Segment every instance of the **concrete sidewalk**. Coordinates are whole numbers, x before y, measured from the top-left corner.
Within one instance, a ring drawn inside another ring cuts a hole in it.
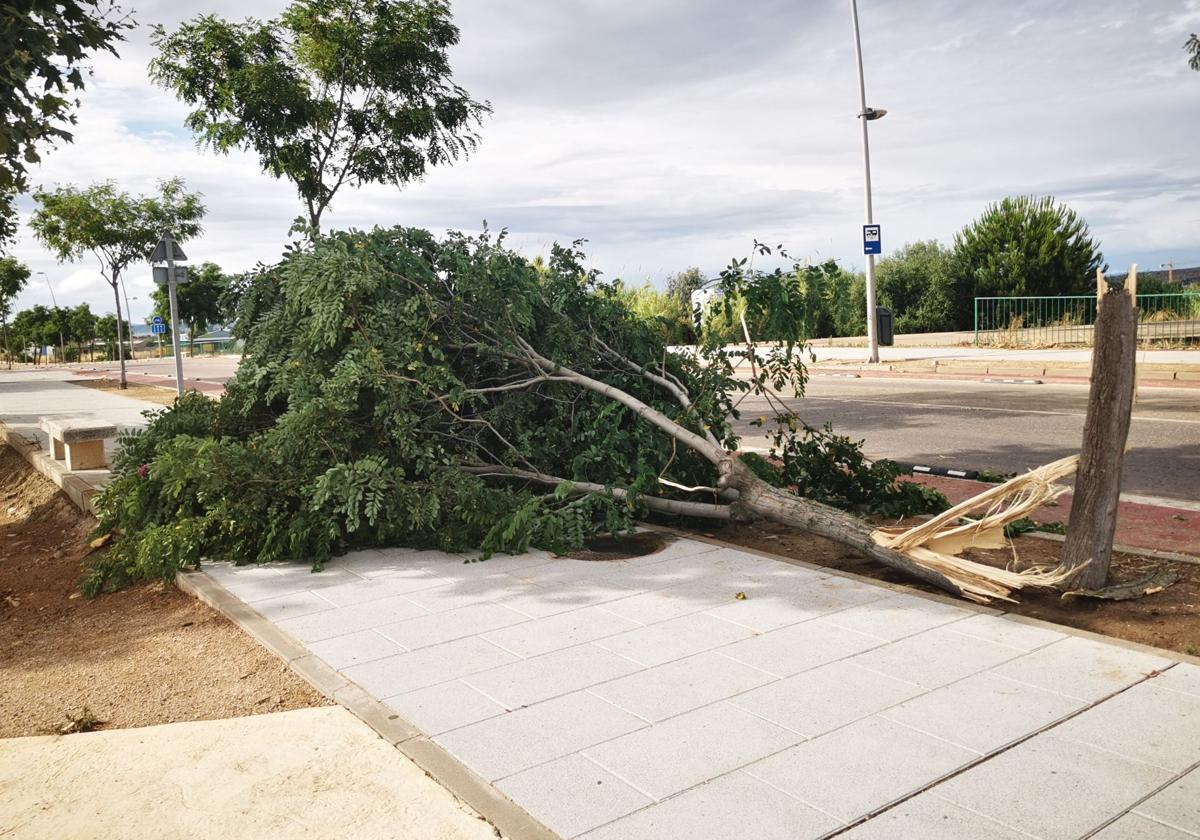
[[[0,740],[0,836],[20,840],[55,838],[110,840],[142,840],[146,838],[250,840],[353,838],[357,840],[391,840],[399,837],[426,840],[495,840],[493,829],[343,708],[333,706],[225,720],[194,722],[80,734]]]
[[[466,564],[461,556],[396,549],[349,554],[315,575],[302,566],[207,567],[206,575],[250,608],[250,624],[328,665],[328,688],[343,697],[365,693],[415,728],[399,745],[433,742],[561,837],[601,840],[860,838],[1194,838],[1200,835],[1200,668],[1167,654],[1092,637],[703,542],[681,539],[655,554],[626,561],[585,562],[536,553]]]

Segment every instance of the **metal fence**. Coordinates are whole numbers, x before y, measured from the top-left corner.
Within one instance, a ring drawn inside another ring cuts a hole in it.
[[[1095,295],[1046,297],[983,297],[974,299],[974,344],[979,345],[1012,346],[1090,345],[1097,312],[1097,299]],[[1139,322],[1138,340],[1149,343],[1179,343],[1200,342],[1200,291],[1183,293],[1138,295]]]

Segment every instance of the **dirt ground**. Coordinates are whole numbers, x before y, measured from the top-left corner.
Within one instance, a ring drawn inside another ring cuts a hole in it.
[[[108,391],[128,397],[152,402],[166,406],[172,405],[177,393],[172,389],[149,385],[133,383],[127,383],[127,387],[123,392],[119,387],[119,379],[99,378],[97,379],[87,379],[71,380],[70,384],[99,390]]]
[[[1116,602],[1076,598],[1064,599],[1055,593],[1017,592],[1018,605],[995,605],[1015,614],[1037,618],[1093,632],[1194,655],[1200,654],[1200,565],[1162,560],[1117,552],[1110,567],[1110,584],[1132,580],[1164,565],[1179,574],[1179,581],[1161,592],[1135,600]],[[700,533],[740,545],[931,592],[939,591],[822,538],[803,534],[773,523],[761,522],[748,525],[731,524]],[[1022,535],[1014,541],[1019,558],[1025,564],[1057,564],[1062,549],[1059,542]],[[971,551],[969,558],[996,566],[1005,566],[1012,558],[1010,551]]]
[[[86,601],[75,588],[93,519],[83,514],[10,448],[0,445],[0,737],[46,734],[83,715],[85,708],[102,723],[97,728],[133,727],[180,721],[215,719],[326,705],[325,699],[234,625],[208,607],[171,586],[148,584]]]

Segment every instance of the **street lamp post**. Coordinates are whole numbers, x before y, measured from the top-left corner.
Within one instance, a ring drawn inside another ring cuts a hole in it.
[[[55,319],[59,325],[59,331],[60,343],[59,348],[60,352],[59,363],[64,363],[65,357],[63,334],[61,328],[61,320],[59,320],[58,308],[55,295],[47,273],[43,271],[35,272],[42,275],[45,279],[52,298],[52,302],[55,312]]]
[[[866,103],[864,75],[857,0],[850,0],[851,11],[857,61],[860,99],[860,110],[857,116],[861,119],[863,156],[865,183],[865,223],[869,226],[874,224],[873,217],[868,129],[868,122],[882,118],[888,111],[868,107]],[[869,349],[868,363],[879,363],[874,254],[866,253],[866,318]]]

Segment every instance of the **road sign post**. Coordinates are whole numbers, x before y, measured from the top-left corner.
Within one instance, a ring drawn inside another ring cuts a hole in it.
[[[172,344],[175,357],[177,392],[180,396],[184,393],[182,362],[180,343],[177,295],[177,287],[179,280],[175,262],[176,258],[182,261],[188,259],[182,250],[175,242],[170,232],[166,232],[156,247],[151,259],[152,263],[167,262],[166,283],[168,288],[171,325]],[[160,274],[156,269],[155,276],[156,282]]]

